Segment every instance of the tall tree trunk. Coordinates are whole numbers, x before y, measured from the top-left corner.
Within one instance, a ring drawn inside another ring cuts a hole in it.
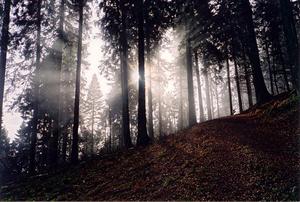
[[[192,126],[197,123],[196,119],[195,106],[194,93],[193,76],[193,72],[192,65],[193,67],[192,60],[192,55],[191,44],[190,39],[187,39],[186,44],[186,56],[187,74],[188,93],[188,103],[189,115],[188,119],[189,123],[189,126]]]
[[[246,50],[246,52],[249,58],[253,72],[253,83],[255,88],[256,98],[258,103],[263,103],[268,101],[271,97],[266,87],[263,76],[260,63],[259,52],[257,43],[256,38],[256,34],[254,29],[253,16],[251,5],[249,1],[250,0],[242,0],[242,7],[241,12],[242,12],[245,19],[244,23],[245,29],[244,37],[243,38]]]
[[[2,126],[3,108],[3,104],[4,98],[3,100],[4,95],[5,75],[6,70],[7,50],[8,45],[9,41],[9,30],[10,14],[11,0],[5,0],[4,5],[4,13],[2,25],[1,35],[1,39],[0,43],[1,47],[0,54],[1,54],[0,59],[0,137],[2,134]]]
[[[297,91],[299,94],[300,92],[300,83],[299,79],[300,67],[299,61],[300,59],[298,58],[300,54],[299,51],[299,44],[297,36],[297,31],[295,25],[295,23],[292,10],[292,6],[290,0],[280,0],[280,4],[281,14],[283,24],[283,28],[286,41],[288,55],[289,57],[289,61],[290,65],[292,68],[292,80],[294,87]]]
[[[287,91],[289,92],[290,90],[289,82],[288,77],[286,70],[287,68],[284,60],[282,51],[281,48],[283,47],[279,47],[279,56],[282,67],[283,74],[286,86]]]
[[[201,84],[199,68],[198,54],[196,49],[194,52],[195,58],[196,68],[195,66],[196,72],[197,81],[198,89],[198,94],[199,106],[200,122],[206,121],[205,120],[203,106],[202,95]]]
[[[34,95],[35,103],[34,101],[33,120],[33,129],[31,134],[30,153],[29,167],[29,171],[32,175],[35,171],[36,163],[35,161],[36,147],[38,128],[39,99],[40,93],[40,70],[41,50],[41,23],[42,19],[41,12],[42,0],[38,0],[37,5],[37,17],[36,26],[37,30],[36,49],[36,65],[35,74],[34,91]]]
[[[111,153],[112,149],[112,121],[111,110],[111,106],[109,106],[109,117],[108,115],[109,121],[109,150]]]
[[[270,83],[271,91],[272,95],[274,95],[274,90],[273,79],[271,67],[271,63],[269,51],[269,46],[267,42],[266,41],[265,47],[267,59],[269,74]]]
[[[236,60],[235,53],[233,53],[233,59],[235,70],[235,77],[237,89],[238,98],[239,110],[240,114],[243,110],[243,107],[241,94],[240,83],[240,79],[239,75],[238,68]]]
[[[153,111],[152,84],[152,70],[151,51],[151,47],[150,34],[152,30],[150,29],[149,20],[149,6],[150,0],[146,0],[145,3],[145,12],[146,10],[145,19],[145,25],[146,45],[146,60],[147,58],[146,66],[148,70],[149,77],[148,90],[148,128],[149,136],[151,140],[154,140],[153,121]]]
[[[216,118],[215,117],[214,112],[214,100],[213,89],[212,91],[213,87],[213,83],[211,78],[209,78],[209,89],[210,93],[211,91],[210,96],[211,109],[212,115],[212,119]],[[207,76],[209,77],[209,75]]]
[[[64,36],[64,30],[65,8],[65,0],[61,0],[59,14],[60,16],[59,21],[58,36],[57,53],[56,58],[57,56],[57,66],[58,64],[57,73],[58,75],[56,79],[57,79],[57,95],[58,93],[57,102],[57,109],[56,109],[53,121],[53,127],[54,129],[53,136],[50,141],[49,163],[51,167],[56,167],[58,159],[58,143],[59,137],[61,134],[61,130],[62,126],[60,125],[61,113],[61,78],[62,66],[63,58]]]
[[[78,136],[79,118],[79,114],[80,94],[80,85],[81,69],[82,49],[82,44],[83,24],[83,1],[81,0],[79,2],[79,34],[78,39],[77,58],[76,78],[75,89],[75,93],[74,112],[73,133],[72,146],[71,158],[71,162],[74,164],[78,163],[78,142],[79,138]]]
[[[203,73],[204,75],[206,87],[206,100],[207,110],[208,120],[211,120],[212,118],[211,106],[210,99],[209,83],[208,76],[208,68],[209,68],[207,63],[205,58],[203,61],[204,69]]]
[[[158,126],[159,132],[159,137],[161,140],[162,134],[162,113],[161,98],[161,90],[159,90],[158,101],[159,106],[158,109],[158,120],[159,128]],[[161,78],[159,74],[159,85],[160,86],[161,84],[161,82],[160,79],[161,81],[160,77]]]
[[[92,108],[92,126],[91,141],[91,154],[94,155],[94,126],[95,112],[95,102],[93,99]]]
[[[275,59],[273,56],[272,69],[274,81],[275,86],[277,94],[279,94],[279,90],[278,86],[277,75],[276,68]]]
[[[138,100],[138,128],[137,145],[140,146],[145,146],[149,143],[150,139],[147,133],[146,120],[145,96],[145,70],[144,49],[144,38],[145,40],[144,33],[144,17],[143,0],[136,0],[135,4],[137,13],[138,25],[138,53],[139,75],[139,79]]]
[[[182,68],[180,65],[179,69],[180,67],[179,74],[179,95],[180,93],[179,98],[179,113],[178,124],[179,130],[182,130],[183,128],[183,124],[184,126],[183,121],[183,92],[182,77],[183,73],[182,75]],[[160,91],[159,92],[160,94]]]
[[[133,146],[130,134],[130,123],[129,112],[128,83],[128,47],[127,34],[126,15],[126,11],[124,7],[124,2],[122,1],[120,2],[121,8],[121,24],[122,22],[121,38],[120,42],[121,46],[121,52],[120,50],[121,58],[121,71],[122,83],[122,129],[124,144],[125,148],[129,148]]]
[[[233,115],[233,109],[232,98],[231,85],[230,74],[230,70],[229,59],[226,59],[227,76],[228,90],[229,96],[228,94],[229,98],[229,103],[230,111],[230,115]]]
[[[216,83],[215,88],[216,99],[217,111],[217,115],[218,117],[217,118],[221,117],[220,116],[219,101],[218,89],[218,85]]]
[[[71,67],[68,66],[65,75],[64,73],[65,77],[64,79],[66,83],[69,83],[64,87],[67,88],[67,89],[63,95],[64,99],[62,110],[63,110],[62,114],[66,114],[72,113],[70,112],[68,104],[69,104],[68,99],[69,101],[70,89],[71,89],[70,85],[72,85],[73,81],[70,70],[71,70]],[[67,130],[67,127],[69,127],[71,120],[67,114],[66,116],[64,116],[64,126],[65,128],[63,133],[62,142],[62,158],[63,162],[66,162],[67,147],[69,139],[69,130]],[[73,45],[69,44],[67,50],[68,50],[67,54],[67,58],[71,58],[72,56],[72,51]]]
[[[253,106],[253,104],[252,89],[250,80],[251,72],[250,74],[249,69],[247,63],[247,59],[245,53],[245,49],[243,46],[242,54],[243,62],[242,66],[243,64],[245,77],[247,91],[248,99],[249,108]]]
[[[150,40],[149,30],[147,31],[146,29],[146,48],[147,62],[149,77],[148,97],[148,120],[149,138],[150,136],[151,140],[154,140],[153,123],[153,110],[152,93],[152,80],[151,75],[152,77],[152,71],[151,67],[152,65],[151,61]]]

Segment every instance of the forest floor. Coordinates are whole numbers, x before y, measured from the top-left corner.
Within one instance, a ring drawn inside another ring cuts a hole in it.
[[[1,187],[0,199],[5,200],[150,200],[300,200],[299,193],[299,185],[300,157],[298,119],[299,109],[296,97],[279,96],[269,103],[259,107],[255,107],[242,114],[210,121],[198,124],[191,128],[169,136],[159,143],[156,143],[145,148],[138,148],[127,151],[105,156],[86,162],[54,175],[31,178],[18,183],[12,183]]]

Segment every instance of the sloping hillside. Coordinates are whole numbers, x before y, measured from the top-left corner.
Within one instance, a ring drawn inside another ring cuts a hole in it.
[[[105,156],[82,164],[50,177],[45,176],[33,178],[18,184],[10,184],[1,188],[1,200],[140,200],[299,200],[299,185],[298,181],[300,164],[298,142],[299,144],[299,129],[297,132],[298,114],[297,99],[293,96],[280,96],[264,106],[254,108],[243,114],[206,122],[167,138],[160,143],[154,144],[146,148],[134,149],[126,152]]]

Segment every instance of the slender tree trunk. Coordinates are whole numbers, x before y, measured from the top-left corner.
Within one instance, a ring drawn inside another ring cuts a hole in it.
[[[68,109],[68,102],[70,90],[71,89],[70,84],[74,82],[73,81],[70,70],[72,68],[68,66],[67,71],[65,74],[65,81],[69,84],[65,86],[67,89],[65,94],[63,95],[64,97],[63,113],[66,114],[68,114],[72,112],[69,110]],[[68,137],[69,135],[68,131],[65,129],[62,135],[63,135],[62,144],[62,156],[63,162],[66,162],[67,147],[69,139]],[[68,119],[64,118],[64,127],[71,125],[71,121],[67,115]],[[72,45],[69,45],[68,48],[68,53],[67,57],[70,58],[72,57]]]
[[[109,129],[110,127],[109,132],[109,150],[111,153],[112,149],[112,122],[111,111],[111,107],[109,107]]]
[[[260,63],[259,52],[256,39],[256,34],[254,29],[253,16],[252,18],[253,15],[251,7],[249,0],[242,0],[242,7],[241,12],[242,12],[245,19],[244,23],[245,29],[244,37],[243,37],[247,55],[249,56],[249,58],[253,72],[253,83],[255,88],[256,98],[258,103],[263,103],[268,101],[271,97],[266,87],[263,76]]]
[[[247,65],[247,59],[245,53],[245,49],[243,46],[242,56],[244,64],[243,63],[245,78],[247,91],[248,99],[249,108],[253,106],[252,87],[251,89],[251,86],[250,77],[251,73],[247,70],[249,69]]]
[[[235,77],[237,89],[238,96],[239,112],[241,113],[243,111],[243,107],[241,94],[240,83],[240,79],[239,75],[238,68],[235,56],[235,53],[233,53],[233,59],[235,70]]]
[[[39,89],[40,83],[40,69],[41,49],[41,23],[42,19],[41,12],[42,0],[38,0],[37,5],[37,17],[36,26],[37,30],[36,49],[36,68],[35,73],[34,94],[34,99],[35,97],[33,116],[33,129],[31,134],[30,153],[29,167],[29,171],[32,175],[35,171],[36,163],[35,161],[36,147],[38,128],[38,123],[39,99],[40,87]]]
[[[299,51],[299,44],[297,36],[297,32],[295,24],[295,21],[293,16],[292,7],[290,0],[280,0],[280,4],[281,14],[283,24],[283,28],[286,41],[288,55],[289,57],[289,61],[290,65],[292,68],[292,80],[294,87],[297,91],[299,94],[300,90],[300,83],[299,79],[300,67],[299,61],[300,59],[298,58],[300,54]]]
[[[121,20],[122,24],[121,37],[121,52],[120,50],[121,58],[121,68],[122,74],[121,72],[122,82],[122,129],[124,144],[125,148],[129,148],[133,146],[130,134],[130,123],[129,112],[128,83],[128,47],[127,34],[126,15],[126,11],[124,7],[124,2],[122,1],[120,2],[121,6]]]
[[[9,41],[9,32],[10,14],[11,0],[5,0],[4,5],[4,14],[3,18],[1,34],[1,38],[0,45],[1,45],[0,56],[0,137],[2,134],[2,126],[3,108],[3,104],[4,98],[3,100],[4,95],[5,75],[6,70],[7,50],[8,45]]]
[[[279,91],[277,79],[276,66],[274,56],[273,58],[273,63],[272,61],[273,65],[272,63],[272,69],[274,81],[275,86],[277,94],[279,94]]]
[[[95,114],[95,102],[93,99],[92,108],[92,132],[91,136],[92,134],[91,139],[91,154],[94,155],[94,122],[95,116],[94,118]]]
[[[83,24],[83,1],[79,1],[79,33],[78,40],[77,59],[76,77],[75,92],[74,112],[73,132],[72,147],[71,158],[71,162],[74,164],[78,163],[78,141],[79,139],[78,134],[79,118],[79,114],[80,94],[80,85],[81,69],[82,49],[82,44]]]
[[[194,53],[195,57],[195,61],[196,65],[195,70],[196,68],[196,73],[198,89],[198,94],[199,106],[200,122],[206,121],[205,120],[203,107],[202,94],[201,85],[201,81],[199,67],[198,54],[196,50],[195,51]]]
[[[207,110],[208,120],[211,120],[212,118],[211,108],[210,97],[209,85],[208,74],[208,66],[205,60],[207,59],[205,59],[203,60],[204,68],[204,72],[203,72],[205,80],[206,88],[206,100]]]
[[[218,85],[216,83],[215,88],[216,100],[217,104],[216,102],[217,106],[217,115],[218,117],[217,118],[221,117],[220,116],[219,101],[218,89]]]
[[[158,126],[159,130],[159,138],[163,137],[162,136],[162,113],[161,98],[161,90],[159,90],[158,101],[159,105],[158,114],[158,120],[159,128]],[[160,81],[160,75],[159,78],[159,87],[161,82]]]
[[[178,124],[179,130],[182,130],[183,128],[183,124],[184,126],[183,121],[183,92],[182,77],[183,73],[182,75],[182,68],[180,65],[179,69],[180,67],[179,74],[179,94],[180,92],[179,99],[179,115]],[[160,94],[160,91],[159,92]]]
[[[273,79],[271,68],[271,63],[269,51],[269,46],[267,42],[266,43],[265,47],[266,53],[268,66],[269,74],[270,83],[271,91],[272,95],[274,95],[274,92]]]
[[[209,92],[211,92],[210,95],[211,111],[212,113],[212,119],[216,118],[215,117],[214,110],[214,100],[213,89],[212,91],[213,87],[213,83],[211,78],[209,78]],[[210,76],[209,74],[208,77]]]
[[[154,140],[153,121],[153,111],[152,84],[152,72],[151,49],[150,34],[152,30],[150,29],[149,20],[149,6],[150,0],[146,0],[145,3],[145,12],[146,10],[145,19],[145,25],[146,45],[146,57],[147,61],[146,66],[148,70],[149,77],[148,90],[148,128],[149,136],[151,140]]]
[[[286,70],[286,66],[283,56],[281,49],[281,47],[278,48],[280,48],[280,52],[279,54],[281,55],[279,55],[282,67],[283,74],[286,86],[287,91],[289,92],[290,90],[289,82]]]
[[[233,115],[233,111],[232,96],[231,87],[230,72],[230,68],[229,61],[227,58],[226,60],[227,76],[228,90],[229,96],[228,94],[229,98],[229,103],[230,111],[230,115]]]
[[[192,65],[193,67],[192,60],[192,52],[191,48],[190,39],[187,39],[186,44],[186,56],[187,74],[188,93],[188,103],[189,115],[188,120],[189,122],[189,126],[192,126],[196,124],[197,123],[196,119],[195,108],[194,91],[193,78],[193,72]]]
[[[138,128],[137,145],[140,146],[145,146],[149,143],[150,139],[147,133],[146,120],[145,96],[145,71],[144,50],[144,17],[143,0],[136,0],[136,7],[138,22],[138,53],[139,75],[139,79],[138,100]]]
[[[149,29],[147,33],[146,31],[146,48],[147,62],[149,77],[148,97],[148,121],[149,137],[152,139],[150,140],[154,140],[153,123],[153,110],[152,93],[152,80],[151,75],[152,77],[152,73],[151,64],[152,66],[151,59],[150,42]]]

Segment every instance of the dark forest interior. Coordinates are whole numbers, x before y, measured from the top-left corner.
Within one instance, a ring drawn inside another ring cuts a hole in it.
[[[0,188],[0,200],[188,200],[300,200],[300,150],[299,146],[300,80],[300,0],[89,0],[0,0]]]

